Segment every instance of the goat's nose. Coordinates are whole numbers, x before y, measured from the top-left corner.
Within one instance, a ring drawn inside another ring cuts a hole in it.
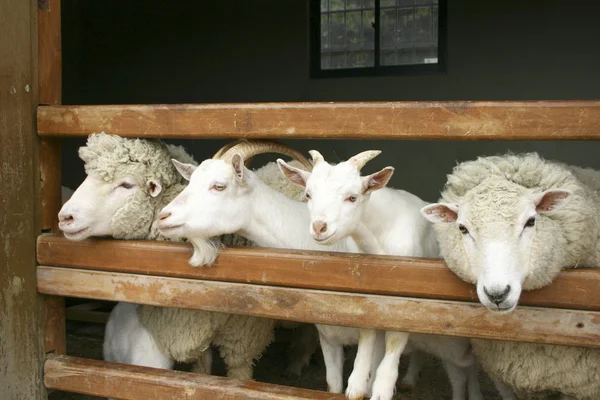
[[[314,222],[313,223],[313,230],[317,233],[325,233],[327,230],[327,223],[326,223],[323,221],[316,221]]]
[[[160,221],[163,221],[167,219],[167,218],[171,216],[171,212],[161,212],[158,217],[159,222]]]
[[[511,289],[511,285],[507,285],[504,289],[494,289],[489,291],[484,286],[484,291],[487,296],[491,302],[496,303],[494,304],[499,305],[506,300]]]

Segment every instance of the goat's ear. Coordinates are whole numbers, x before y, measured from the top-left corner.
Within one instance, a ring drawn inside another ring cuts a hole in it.
[[[185,179],[189,181],[193,172],[194,172],[197,167],[191,164],[186,164],[174,159],[171,160],[177,170],[182,176]]]
[[[572,195],[571,191],[560,189],[551,189],[544,192],[535,194],[533,196],[533,201],[536,207],[536,213],[542,213],[552,211],[562,208],[568,201],[568,197]]]
[[[239,154],[236,153],[232,158],[232,161],[231,161],[235,174],[238,179],[243,180],[243,176],[245,165],[244,167],[244,162],[242,158]]]
[[[363,185],[364,189],[363,194],[367,194],[380,189],[386,186],[394,172],[394,167],[388,166],[380,171],[362,178],[363,180]]]
[[[420,210],[422,215],[428,220],[433,223],[448,223],[455,222],[458,217],[458,205],[454,203],[434,203],[424,207]]]
[[[150,195],[152,197],[157,197],[162,191],[162,186],[159,182],[158,180],[153,179],[149,179],[146,184]]]
[[[293,167],[284,162],[282,159],[278,159],[277,162],[279,168],[286,178],[292,182],[303,187],[306,187],[306,183],[310,176],[310,173],[301,169]]]

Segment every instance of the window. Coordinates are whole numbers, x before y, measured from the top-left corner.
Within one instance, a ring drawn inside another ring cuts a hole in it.
[[[437,72],[445,70],[445,38],[446,0],[310,0],[311,26],[311,77],[363,76],[386,75],[420,72]]]

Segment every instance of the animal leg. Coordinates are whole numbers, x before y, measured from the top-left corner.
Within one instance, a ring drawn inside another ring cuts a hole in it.
[[[393,396],[398,375],[398,368],[400,357],[408,341],[409,333],[395,332],[389,331],[385,333],[386,351],[383,359],[377,369],[376,376],[373,388],[371,400],[391,400]]]
[[[376,331],[371,329],[359,329],[359,337],[357,354],[356,355],[353,370],[349,378],[347,388],[345,393],[348,400],[361,400],[367,395],[367,382],[369,378],[369,373],[372,361],[376,337]]]
[[[320,342],[323,354],[326,370],[326,379],[328,387],[328,391],[334,393],[343,393],[343,358],[344,360],[343,346],[338,344],[332,344],[321,334],[319,334]]]

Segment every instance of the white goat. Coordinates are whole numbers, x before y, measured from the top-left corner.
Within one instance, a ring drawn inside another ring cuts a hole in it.
[[[198,166],[173,161],[179,171],[190,183],[159,215],[159,228],[164,235],[170,237],[185,237],[192,241],[204,241],[211,237],[233,232],[265,247],[305,249],[328,251],[349,251],[346,245],[343,241],[333,246],[319,245],[314,241],[306,230],[301,228],[308,225],[310,218],[306,205],[302,202],[293,200],[267,186],[251,171],[244,167],[244,159],[263,152],[274,151],[290,155],[297,159],[304,158],[292,149],[272,142],[251,142],[232,148],[219,159],[206,160]],[[343,346],[358,343],[359,331],[353,328],[317,325],[326,367],[326,377],[329,391],[339,393],[343,392]],[[365,330],[367,334],[364,340],[375,341],[374,335],[369,334],[370,330]],[[372,362],[372,376],[374,377],[377,364]],[[313,168],[307,160],[306,167]]]
[[[319,152],[312,149],[313,167],[312,173],[290,166],[279,158],[278,163],[284,175],[293,182],[305,187],[311,219],[310,231],[313,238],[317,243],[332,244],[351,236],[361,250],[369,253],[424,257],[439,257],[439,251],[431,224],[420,214],[420,209],[428,204],[410,193],[385,187],[395,170],[391,166],[369,176],[361,177],[360,170],[367,162],[378,155],[381,151],[365,151],[337,165],[328,164]],[[468,339],[428,335],[411,335],[413,346],[434,354],[441,358],[450,378],[454,400],[465,399],[465,386],[469,381],[469,400],[480,399],[481,395],[477,379],[477,370]],[[372,400],[388,400],[392,398],[396,381],[399,360],[410,334],[390,331],[385,333],[386,341],[386,354],[377,371],[372,393]],[[350,381],[346,395],[350,398],[358,398],[350,389],[366,387],[368,369],[366,360],[360,360],[357,353],[354,372],[360,371],[362,375],[356,374],[355,386],[351,388]],[[414,382],[419,367],[411,360],[410,374],[403,383]]]

